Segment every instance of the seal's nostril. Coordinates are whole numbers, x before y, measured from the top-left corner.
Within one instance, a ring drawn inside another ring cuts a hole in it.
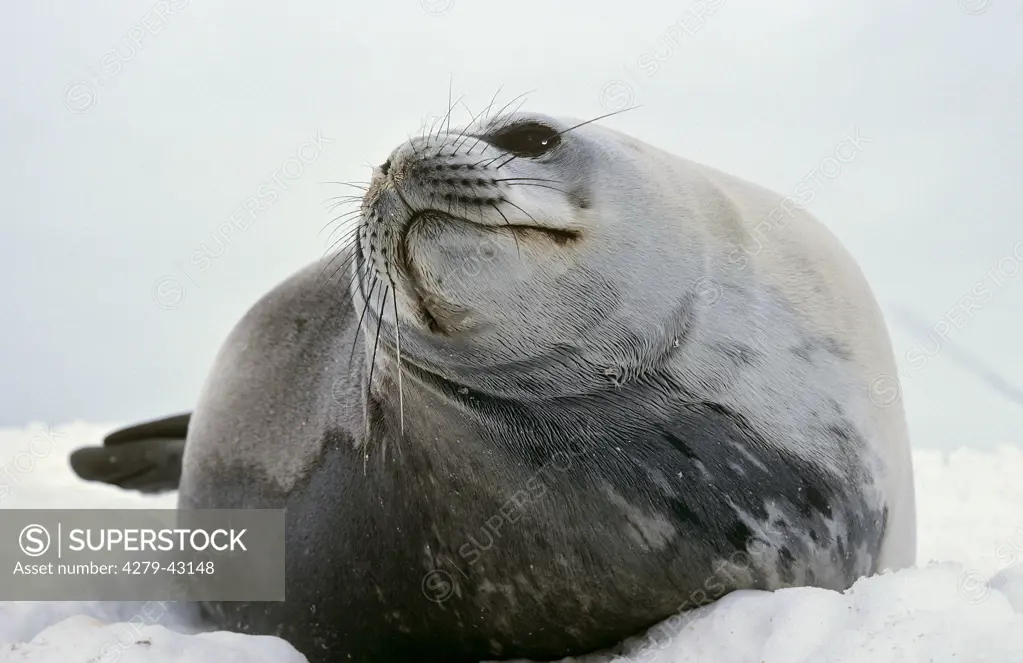
[[[382,174],[386,176],[388,173],[391,163],[390,159],[389,159],[383,163],[380,167]]]

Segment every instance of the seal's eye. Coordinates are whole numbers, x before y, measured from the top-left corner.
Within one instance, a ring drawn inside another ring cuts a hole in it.
[[[498,148],[522,157],[538,157],[548,152],[558,145],[561,141],[559,133],[550,127],[534,122],[523,122],[501,129],[487,137],[486,141]]]

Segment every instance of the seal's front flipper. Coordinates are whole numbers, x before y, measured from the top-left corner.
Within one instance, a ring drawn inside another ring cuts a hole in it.
[[[177,489],[181,477],[182,459],[190,414],[181,414],[117,430],[106,437],[103,446],[81,448],[73,452],[70,457],[71,468],[78,476],[86,480],[106,483],[145,493],[158,493]]]

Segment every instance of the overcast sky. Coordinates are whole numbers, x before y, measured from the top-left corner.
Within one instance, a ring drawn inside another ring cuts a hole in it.
[[[486,105],[500,86],[502,101],[532,90],[526,109],[587,118],[634,103],[642,107],[604,122],[649,142],[788,194],[821,166],[847,136],[862,135],[862,149],[832,177],[820,177],[810,209],[841,237],[860,262],[886,310],[906,377],[906,395],[915,445],[952,446],[1016,440],[1023,429],[1023,407],[998,392],[1023,386],[1023,276],[1013,249],[1023,258],[1023,8],[1017,0],[912,0],[823,2],[819,0],[543,1],[394,0],[362,3],[304,0],[279,3],[212,0],[115,0],[86,2],[10,3],[0,42],[0,188],[0,270],[6,303],[0,333],[0,427],[76,420],[125,422],[191,408],[217,348],[233,324],[262,293],[326,250],[326,199],[343,191],[325,181],[360,180],[427,117],[446,111],[449,81],[474,112]],[[962,298],[985,278],[998,278],[983,306],[957,321],[935,356],[919,363],[920,346]],[[217,233],[233,216],[251,220],[221,248]],[[966,371],[964,359],[984,364]]]

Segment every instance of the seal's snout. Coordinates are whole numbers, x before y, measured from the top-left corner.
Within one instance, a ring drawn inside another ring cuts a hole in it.
[[[384,163],[375,169],[369,189],[363,198],[362,221],[358,236],[362,252],[377,275],[385,278],[408,270],[405,242],[411,223],[416,217],[429,213],[432,218],[446,217],[464,228],[467,224],[527,241],[543,239],[561,246],[580,238],[579,230],[565,227],[563,220],[570,217],[575,203],[559,186],[556,179],[527,176],[537,174],[532,159],[546,157],[562,143],[557,131],[540,124],[526,123],[479,135],[463,132],[413,139],[394,150]]]
[[[397,148],[382,165],[375,169],[370,186],[363,199],[361,224],[358,233],[360,247],[369,267],[377,276],[388,279],[408,276],[409,268],[405,241],[413,219],[427,215],[434,219],[446,218],[456,222],[492,227],[501,224],[502,206],[509,202],[498,173],[494,172],[490,164],[497,156],[497,150],[487,142],[461,135],[412,140]]]
[[[487,129],[455,131],[413,138],[394,149],[380,165],[374,168],[369,188],[363,198],[357,240],[368,298],[375,282],[380,292],[392,292],[399,309],[430,328],[459,328],[471,309],[477,309],[481,298],[479,274],[509,260],[523,260],[523,255],[549,262],[550,254],[581,238],[581,230],[573,221],[579,208],[574,190],[562,183],[557,162],[565,140],[557,130],[540,122],[518,122]]]

